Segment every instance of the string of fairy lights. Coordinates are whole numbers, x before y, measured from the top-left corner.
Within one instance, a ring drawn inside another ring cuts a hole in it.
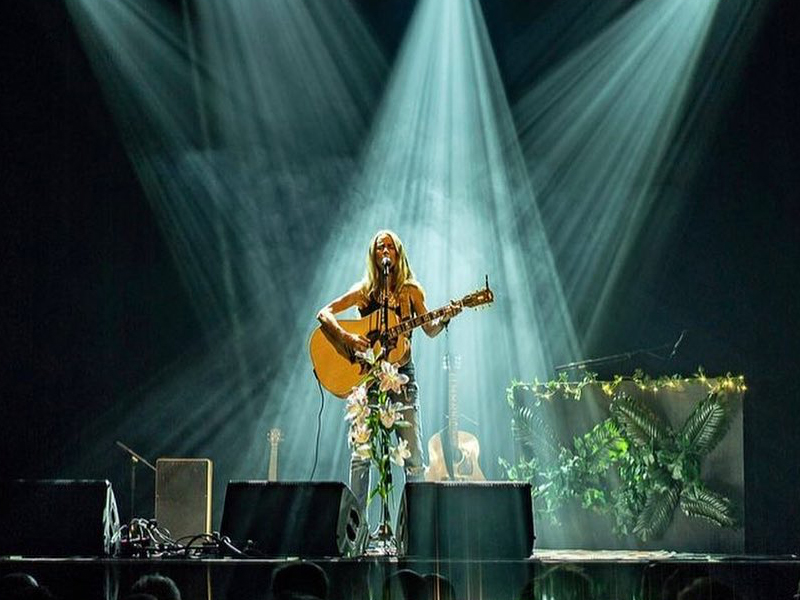
[[[515,388],[520,388],[531,393],[539,401],[551,402],[560,399],[580,400],[584,393],[585,388],[599,389],[606,397],[613,397],[623,384],[633,384],[639,391],[656,395],[662,392],[684,392],[697,387],[705,388],[708,394],[732,393],[743,394],[748,390],[744,375],[734,375],[730,373],[719,376],[708,376],[701,366],[691,377],[677,374],[667,375],[652,378],[639,369],[630,376],[616,375],[609,381],[598,380],[596,373],[587,372],[581,380],[569,380],[565,372],[557,379],[542,382],[537,379],[529,383],[515,382],[507,390],[507,398],[511,404]]]

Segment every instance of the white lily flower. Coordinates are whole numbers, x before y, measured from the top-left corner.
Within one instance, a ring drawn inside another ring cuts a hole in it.
[[[404,467],[405,460],[411,456],[411,452],[408,448],[408,444],[406,440],[400,440],[397,446],[392,448],[390,451],[390,461],[400,467]]]
[[[400,393],[402,390],[402,386],[406,384],[409,380],[408,376],[399,373],[398,367],[386,361],[382,361],[380,370],[377,375],[380,382],[380,391],[383,392],[390,390],[396,393]]]
[[[366,443],[367,444],[362,444],[357,446],[354,450],[354,454],[363,459],[368,460],[372,459],[372,450],[370,444]]]
[[[363,421],[369,415],[371,411],[368,405],[368,398],[366,386],[362,385],[354,388],[350,395],[347,397],[346,412],[345,419],[349,421]]]
[[[366,385],[362,384],[353,388],[347,399],[348,402],[357,402],[362,404],[366,404],[368,395],[367,394],[367,389]]]
[[[397,418],[399,414],[391,407],[381,408],[379,411],[379,416],[382,426],[387,429],[391,429],[394,425]]]
[[[390,429],[405,419],[402,413],[407,407],[398,401],[393,403],[387,403],[387,405],[379,410],[379,417],[382,424],[386,429]]]
[[[357,351],[354,353],[355,357],[360,359],[370,365],[374,365],[378,357],[375,356],[373,348],[369,347],[365,352]]]
[[[347,410],[345,416],[345,420],[355,423],[363,423],[371,413],[371,409],[367,406],[363,406],[355,403],[347,406]]]
[[[357,447],[360,445],[368,443],[370,441],[372,432],[365,422],[354,422],[350,430],[350,446]]]

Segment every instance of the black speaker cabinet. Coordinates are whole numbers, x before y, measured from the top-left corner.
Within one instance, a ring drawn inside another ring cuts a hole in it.
[[[400,554],[411,557],[425,558],[486,559],[526,559],[532,554],[534,538],[533,514],[530,484],[511,482],[425,482],[406,484],[402,497],[396,529]]]
[[[189,537],[211,532],[212,484],[212,464],[209,459],[160,458],[156,462],[155,517],[159,525],[167,528],[174,539],[181,539],[187,543]]]
[[[291,482],[238,481],[227,484],[220,534],[229,537],[239,549],[249,547],[253,556],[282,557],[317,557],[350,556],[360,553],[368,531],[353,494],[342,482]]]
[[[119,541],[114,539],[119,529],[119,519],[111,482],[90,480],[0,480],[0,556],[51,557],[64,557],[79,556],[94,557],[114,554]]]

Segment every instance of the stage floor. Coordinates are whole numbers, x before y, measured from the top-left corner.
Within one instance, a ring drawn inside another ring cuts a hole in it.
[[[451,582],[457,600],[567,600],[571,599],[646,600],[678,597],[676,592],[692,584],[702,587],[703,580],[714,584],[693,598],[736,598],[774,600],[792,600],[800,579],[800,559],[796,556],[744,556],[691,554],[662,551],[598,551],[537,549],[532,557],[520,560],[425,560],[384,556],[318,559],[313,561],[322,567],[329,579],[331,600],[383,598],[384,581],[401,569],[411,569],[420,574],[437,574]],[[120,600],[127,595],[133,582],[143,574],[158,573],[172,577],[181,589],[183,600],[271,600],[270,585],[273,572],[294,559],[168,558],[2,558],[0,562],[0,575],[15,572],[30,573],[60,598]]]
[[[542,549],[536,551],[532,559],[550,563],[590,563],[601,562],[624,563],[654,563],[671,562],[682,563],[689,562],[712,563],[746,562],[757,563],[765,562],[796,563],[800,564],[800,558],[796,555],[775,556],[711,554],[665,551],[601,550],[550,550]]]

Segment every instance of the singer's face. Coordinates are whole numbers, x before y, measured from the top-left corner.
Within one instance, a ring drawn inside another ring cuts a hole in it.
[[[390,235],[383,235],[376,240],[375,245],[375,257],[376,265],[379,269],[384,258],[388,257],[391,262],[392,268],[394,268],[397,262],[397,250]]]

